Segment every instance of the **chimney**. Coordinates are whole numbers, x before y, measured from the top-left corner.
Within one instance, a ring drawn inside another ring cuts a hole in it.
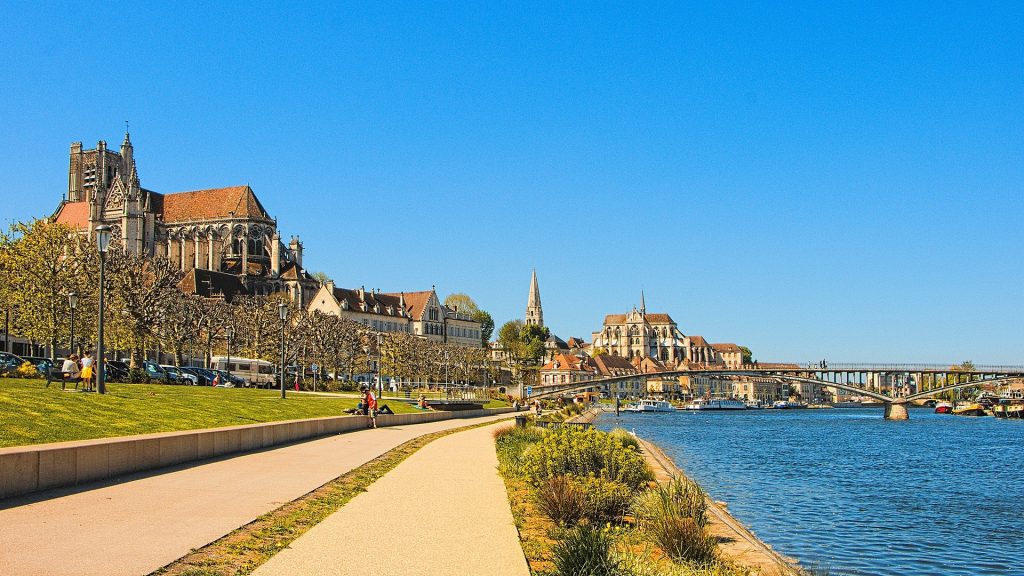
[[[359,294],[360,301],[365,301],[365,287],[361,286],[358,292]]]
[[[281,260],[280,249],[281,240],[279,232],[276,229],[271,239],[271,259],[272,273],[275,278],[280,275],[280,261]]]
[[[331,294],[333,295],[335,290],[335,285],[334,281],[329,279],[325,284],[325,285]]]

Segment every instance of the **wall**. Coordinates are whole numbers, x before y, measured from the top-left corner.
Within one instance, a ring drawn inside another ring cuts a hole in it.
[[[369,426],[368,418],[363,416],[333,417],[257,424],[211,429],[185,431],[4,448],[0,450],[0,499],[12,497],[54,488],[78,485],[134,473],[265,448],[323,436],[364,429]],[[470,418],[512,412],[511,408],[446,412],[440,411],[378,416],[377,426],[398,426],[458,418]]]

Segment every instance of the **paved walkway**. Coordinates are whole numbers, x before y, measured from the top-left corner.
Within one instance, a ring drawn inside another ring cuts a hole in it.
[[[0,574],[5,576],[40,575],[111,576],[149,573],[222,536],[286,502],[291,501],[408,440],[427,433],[464,426],[473,423],[506,418],[512,414],[472,419],[460,419],[347,433],[260,452],[251,453],[153,475],[135,475],[118,484],[100,483],[83,491],[63,489],[19,499],[0,501]]]
[[[498,475],[492,427],[485,427],[442,438],[422,448],[335,513],[306,533],[256,571],[253,576],[331,575],[336,576],[442,576],[446,575],[529,576],[529,569],[522,551],[502,480]]]

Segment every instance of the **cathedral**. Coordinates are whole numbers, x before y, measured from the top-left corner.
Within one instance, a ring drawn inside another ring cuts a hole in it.
[[[278,231],[276,219],[271,217],[248,185],[161,194],[141,187],[130,135],[127,130],[119,151],[108,149],[105,141],[99,141],[95,149],[83,149],[81,141],[71,144],[68,191],[54,215],[54,220],[91,235],[97,226],[106,225],[112,228],[112,244],[119,244],[134,254],[164,257],[180,267],[194,286],[236,286],[250,294],[265,295],[283,292],[303,306],[310,300],[320,284],[302,268],[302,245],[296,235],[285,246]]]

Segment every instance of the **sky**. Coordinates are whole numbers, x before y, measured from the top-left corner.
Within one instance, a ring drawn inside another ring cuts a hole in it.
[[[66,191],[69,143],[119,145],[128,119],[142,186],[164,193],[249,183],[286,237],[301,235],[307,269],[328,273],[340,286],[467,293],[500,324],[524,315],[532,269],[538,273],[546,322],[558,336],[590,338],[607,314],[628,312],[645,293],[648,312],[669,312],[683,333],[749,346],[760,361],[1024,363],[1024,2],[901,3],[786,2],[776,7],[742,3],[366,3],[47,3],[0,2],[0,174],[0,218],[3,224],[51,214]]]

